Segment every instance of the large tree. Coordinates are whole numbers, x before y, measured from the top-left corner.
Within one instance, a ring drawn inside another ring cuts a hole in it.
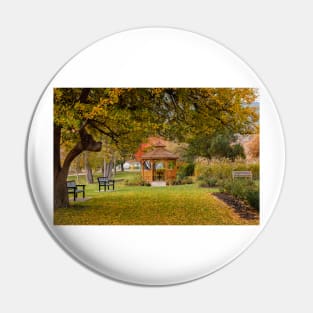
[[[54,93],[54,208],[68,206],[68,198],[66,186],[66,181],[71,163],[83,151],[99,152],[102,148],[102,142],[123,154],[123,151],[135,151],[141,141],[149,135],[160,135],[172,140],[183,141],[185,142],[200,134],[211,134],[219,130],[228,129],[232,132],[245,133],[252,133],[258,116],[256,111],[250,105],[256,98],[256,90],[247,88],[55,88]],[[65,143],[67,147],[67,154],[61,161],[61,148]]]
[[[142,138],[156,130],[157,124],[152,121],[149,107],[154,94],[145,89],[98,88],[56,88],[54,91],[54,207],[65,207],[69,205],[66,185],[66,181],[71,163],[79,154],[85,151],[99,152],[102,148],[102,142],[115,147],[133,144],[138,146]],[[61,147],[66,145],[66,156],[61,161]]]

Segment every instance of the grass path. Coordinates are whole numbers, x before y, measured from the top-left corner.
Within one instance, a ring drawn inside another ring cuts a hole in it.
[[[55,210],[54,221],[55,225],[221,225],[256,224],[257,221],[246,220],[240,217],[229,207],[221,201],[217,199],[210,193],[208,189],[200,188],[195,185],[188,185],[161,187],[148,187],[126,186],[122,183],[118,183],[115,192],[97,192],[98,184],[88,185],[86,195],[92,199],[82,202],[71,202],[71,208],[61,208]]]

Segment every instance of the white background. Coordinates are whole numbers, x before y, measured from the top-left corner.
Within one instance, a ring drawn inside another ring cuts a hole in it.
[[[1,96],[1,171],[0,188],[1,192],[0,219],[1,256],[0,281],[1,295],[0,310],[6,312],[30,311],[35,312],[75,311],[146,312],[194,311],[203,312],[259,312],[279,310],[286,312],[310,312],[313,308],[311,299],[313,274],[312,229],[313,206],[311,202],[312,172],[312,90],[313,49],[311,8],[308,1],[264,1],[254,4],[250,1],[220,1],[213,3],[206,1],[115,1],[111,3],[104,1],[10,1],[0,7],[1,56],[0,61]],[[281,117],[286,138],[287,158],[287,171],[280,201],[270,222],[261,235],[242,256],[220,271],[198,281],[173,287],[149,288],[126,285],[106,279],[91,272],[74,261],[53,241],[41,223],[30,198],[25,176],[24,159],[25,142],[30,119],[40,94],[54,73],[75,53],[97,39],[114,32],[140,26],[173,26],[194,31],[209,36],[230,48],[250,64],[270,90]]]

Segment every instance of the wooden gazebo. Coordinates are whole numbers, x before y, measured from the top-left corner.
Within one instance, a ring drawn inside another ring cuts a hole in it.
[[[176,161],[178,158],[176,155],[170,152],[165,149],[166,146],[160,142],[159,142],[154,145],[154,149],[146,153],[141,156],[141,168],[142,176],[143,180],[148,182],[159,181],[165,181],[174,180],[176,177],[177,168]]]

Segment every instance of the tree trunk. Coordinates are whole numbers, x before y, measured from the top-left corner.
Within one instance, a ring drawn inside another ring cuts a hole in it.
[[[109,162],[107,172],[108,170],[108,177],[111,178],[112,176],[112,172],[114,165],[114,164],[113,160],[109,160],[111,161]]]
[[[116,157],[114,157],[114,161],[112,162],[114,162],[113,167],[114,171],[114,175],[115,177],[117,172],[116,165]]]
[[[92,170],[93,169],[89,166],[87,166],[86,169],[86,176],[88,184],[93,184],[94,182]]]
[[[104,158],[103,167],[103,175],[104,177],[108,177],[108,165],[105,159]]]
[[[60,150],[61,132],[61,127],[58,126],[54,124],[54,181],[56,181],[58,175],[61,169],[61,165]]]
[[[122,161],[121,166],[121,171],[124,172],[124,161]]]
[[[79,133],[80,135],[80,140],[68,154],[66,157],[62,167],[61,168],[60,155],[60,150],[61,128],[55,125],[54,126],[54,208],[67,207],[69,206],[69,203],[67,191],[66,181],[71,163],[81,152],[86,151],[92,151],[99,152],[102,146],[101,142],[97,142],[93,139],[91,135],[87,133],[83,126]]]
[[[111,160],[108,162],[104,159],[102,170],[103,176],[106,177],[111,178],[112,176],[112,171],[114,166],[114,162],[115,161]]]
[[[86,176],[86,180],[88,184],[90,184],[94,183],[93,178],[92,167],[91,169],[90,164],[88,158],[88,152],[85,152],[84,155],[85,164]]]
[[[75,168],[76,178],[76,183],[79,184],[80,184],[79,178],[80,168],[80,157],[77,157],[76,159],[75,166],[76,164]]]
[[[60,149],[61,131],[61,127],[54,125],[54,208],[64,207],[68,207],[69,204],[67,191],[66,184],[66,180],[68,172],[68,168],[66,172],[66,168],[61,168]]]
[[[66,182],[68,171],[62,169],[57,177],[54,182],[54,208],[68,207],[69,206],[69,202],[66,184]]]

